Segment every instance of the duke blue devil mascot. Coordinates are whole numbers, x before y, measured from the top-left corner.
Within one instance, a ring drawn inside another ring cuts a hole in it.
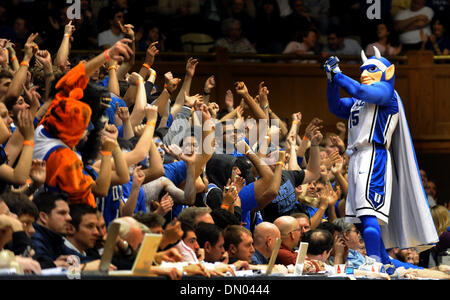
[[[325,62],[324,67],[328,79],[327,96],[330,111],[339,117],[348,120],[348,145],[347,152],[350,157],[348,176],[348,192],[346,204],[346,221],[356,224],[364,238],[368,256],[375,257],[390,270],[406,265],[389,257],[385,249],[396,247],[402,248],[418,247],[420,251],[433,246],[438,239],[418,170],[416,158],[402,102],[394,87],[396,66],[380,55],[379,50],[374,46],[375,55],[368,59],[362,50],[361,56],[363,63],[361,67],[360,83],[343,74],[340,69],[338,57],[331,57]],[[340,98],[340,88],[344,89],[351,97]]]

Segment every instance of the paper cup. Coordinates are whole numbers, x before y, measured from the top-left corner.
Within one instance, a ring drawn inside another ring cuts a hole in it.
[[[335,270],[335,274],[345,274],[345,264],[336,264],[338,265],[334,265]]]

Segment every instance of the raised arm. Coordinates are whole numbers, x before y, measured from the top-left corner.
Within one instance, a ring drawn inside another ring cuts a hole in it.
[[[32,118],[31,113],[27,110],[21,110],[18,114],[18,129],[24,138],[23,147],[18,161],[15,167],[13,168],[6,164],[2,164],[0,167],[0,178],[4,181],[14,184],[22,185],[26,183],[26,181],[29,176],[31,168],[32,163],[32,159],[34,144],[34,127]]]
[[[156,56],[159,52],[160,51],[156,48],[157,42],[153,42],[147,49],[146,54],[145,61],[141,66],[138,73],[143,79],[145,81],[147,80],[151,72],[150,70],[154,62]],[[124,100],[127,104],[129,106],[132,104],[136,95],[136,87],[134,86],[130,86],[127,90],[124,96]],[[131,54],[132,56],[135,54]]]
[[[186,67],[186,73],[184,78],[183,83],[177,96],[174,104],[172,110],[172,114],[174,118],[175,118],[184,103],[185,93],[189,96],[190,92],[190,89],[193,77],[194,77],[195,73],[196,66],[198,65],[198,60],[191,57],[187,60]]]
[[[279,178],[275,177],[274,173],[268,165],[260,159],[260,158],[256,153],[252,151],[248,144],[244,140],[238,141],[237,149],[246,149],[242,150],[250,160],[260,176],[259,179],[254,182],[254,189],[255,197],[257,204],[256,210],[262,209],[273,200],[276,196],[278,192],[279,186],[281,179],[282,163],[277,163],[275,171]],[[282,157],[279,155],[279,159]],[[278,189],[276,186],[278,183]]]
[[[145,108],[145,112],[147,120],[146,126],[134,149],[131,151],[124,154],[128,165],[129,166],[136,164],[145,159],[150,150],[150,148],[153,142],[153,136],[155,128],[156,121],[157,115],[157,108],[152,105],[147,105]]]
[[[132,128],[139,125],[142,121],[145,115],[144,109],[147,104],[147,97],[145,92],[145,88],[143,78],[137,73],[134,71],[128,79],[129,84],[130,82],[130,87],[135,86],[137,90],[136,93],[136,98],[134,102],[134,107],[132,112],[130,116],[130,121]]]
[[[72,20],[70,20],[68,24],[65,26],[63,39],[58,50],[56,55],[55,58],[54,64],[62,70],[64,70],[69,56],[71,44],[70,45],[71,40],[71,36],[75,30],[75,26],[72,25]]]
[[[92,186],[92,192],[97,196],[102,197],[106,197],[108,193],[109,188],[111,184],[111,171],[112,167],[111,162],[112,150],[115,148],[116,144],[114,140],[103,137],[102,142],[101,160],[97,178],[96,178],[95,182]]]
[[[136,51],[135,42],[135,37],[134,26],[130,24],[127,24],[123,25],[120,21],[119,24],[123,33],[124,33],[126,38],[128,38],[133,41],[132,42],[130,46],[131,49],[133,53],[130,57],[130,59],[123,61],[119,68],[117,70],[117,76],[118,80],[122,80],[125,76],[126,73],[128,73],[135,63],[135,49]]]
[[[312,182],[320,177],[320,152],[319,145],[323,137],[317,126],[312,132],[312,136],[308,138],[311,140],[310,156],[305,173],[304,179],[302,184]]]
[[[235,85],[236,92],[243,97],[246,104],[247,104],[256,120],[260,120],[265,119],[265,120],[269,120],[269,118],[258,104],[249,93],[247,88],[244,82],[240,81],[242,82],[236,82]]]
[[[144,172],[145,178],[144,183],[146,183],[154,180],[157,179],[165,174],[163,163],[162,159],[154,142],[152,141],[150,148],[149,155],[149,163],[150,167],[142,171]]]
[[[177,78],[173,78],[172,74],[169,72],[164,75],[165,77],[165,86],[163,90],[158,98],[154,103],[154,105],[158,107],[158,113],[161,117],[162,116],[168,113],[169,100],[177,88],[182,79]],[[172,110],[172,114],[175,119],[175,115],[173,115],[173,107]]]
[[[142,170],[141,171],[141,166],[137,166],[134,170],[133,173],[132,185],[131,187],[129,196],[125,204],[121,207],[120,212],[120,216],[123,217],[127,216],[131,216],[133,215],[136,208],[138,198],[140,189],[145,177],[145,176]]]
[[[203,102],[208,105],[209,103],[211,91],[215,86],[215,84],[216,86],[214,74],[206,80],[204,85]]]
[[[39,120],[45,115],[50,104],[52,99],[49,99],[49,95],[52,83],[55,79],[53,72],[53,68],[51,60],[51,54],[46,50],[40,50],[36,53],[35,57],[38,62],[42,64],[44,72],[45,82],[45,92],[43,98],[43,103],[39,109],[36,113],[35,118]]]
[[[13,43],[12,43],[8,41],[5,46],[5,47],[8,51],[9,57],[9,61],[11,65],[12,66],[10,66],[14,73],[15,72],[20,68],[20,66],[17,58],[15,49],[13,47]]]
[[[23,86],[26,81],[30,62],[33,57],[38,50],[38,46],[34,42],[38,35],[38,33],[30,35],[27,40],[24,47],[24,56],[22,61],[18,70],[15,74],[13,79],[6,93],[4,102],[12,101],[15,102],[22,92]]]
[[[385,106],[391,103],[394,90],[391,84],[384,82],[377,82],[370,85],[360,83],[345,75],[341,73],[337,73],[334,77],[336,84],[342,88],[354,98],[360,99],[364,101],[376,104]],[[346,101],[351,103],[354,101],[344,100],[341,99],[341,101]]]
[[[132,41],[128,39],[122,39],[114,44],[113,46],[85,63],[85,68],[86,76],[89,77],[99,68],[106,62],[111,60],[115,60],[121,63],[125,59],[129,59],[132,54],[132,49],[125,43],[129,43]]]

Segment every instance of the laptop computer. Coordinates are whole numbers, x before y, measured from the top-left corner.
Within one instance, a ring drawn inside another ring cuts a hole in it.
[[[108,273],[109,267],[111,263],[117,238],[118,234],[119,236],[120,224],[118,223],[111,223],[108,228],[107,237],[104,247],[103,253],[100,260],[99,269],[94,271],[84,271],[83,274],[91,275],[100,274],[107,275]]]
[[[269,262],[267,266],[266,272],[265,275],[268,276],[272,273],[273,268],[279,251],[281,244],[281,238],[278,238],[275,243],[275,246],[273,250],[272,251]]]
[[[154,234],[146,233],[142,242],[131,270],[125,270],[109,271],[108,275],[119,276],[152,276],[150,273],[150,268],[152,265],[158,248],[162,238],[162,234]]]
[[[298,275],[298,276],[302,275],[304,262],[307,252],[308,247],[308,243],[302,242],[300,242],[299,249],[295,266],[294,271],[294,275]]]

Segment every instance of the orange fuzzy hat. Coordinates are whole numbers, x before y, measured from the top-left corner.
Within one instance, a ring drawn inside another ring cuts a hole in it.
[[[91,109],[88,104],[74,99],[67,98],[58,101],[54,101],[50,107],[46,116],[42,123],[48,132],[54,136],[62,140],[67,145],[72,148],[77,145],[84,133],[89,123],[91,115]]]
[[[42,119],[41,123],[50,134],[62,140],[67,145],[72,148],[77,145],[84,133],[90,121],[92,111],[89,105],[79,100],[83,97],[83,90],[86,86],[89,80],[85,72],[84,64],[81,63],[72,69],[57,83],[56,87],[59,91],[50,105],[46,114]]]

